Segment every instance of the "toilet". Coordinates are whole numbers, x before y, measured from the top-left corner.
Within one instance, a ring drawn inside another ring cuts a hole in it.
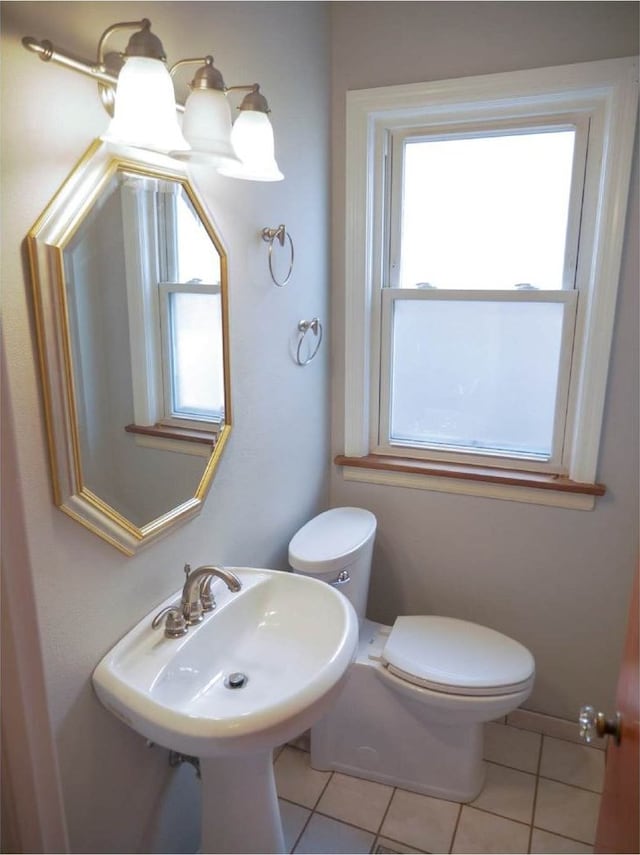
[[[487,627],[450,617],[414,615],[398,617],[392,627],[368,620],[365,615],[377,518],[365,509],[347,507],[328,510],[309,521],[290,539],[289,564],[295,572],[317,578],[336,587],[351,601],[360,621],[359,646],[343,689],[330,711],[311,730],[311,764],[314,769],[331,770],[457,802],[472,801],[484,784],[483,723],[507,715],[528,698],[534,684],[535,666],[532,654],[520,643]]]

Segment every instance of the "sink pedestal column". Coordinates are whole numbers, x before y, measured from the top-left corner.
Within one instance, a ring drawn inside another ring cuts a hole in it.
[[[272,750],[262,753],[200,759],[202,791],[201,853],[285,853],[285,847],[273,769]]]

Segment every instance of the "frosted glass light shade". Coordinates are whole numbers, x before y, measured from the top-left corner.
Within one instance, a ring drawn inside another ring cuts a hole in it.
[[[230,108],[226,97],[222,91],[214,89],[193,89],[186,102],[182,126],[183,135],[191,147],[190,151],[184,152],[178,151],[171,154],[180,159],[201,160],[217,165],[240,163],[231,144],[232,125]]]
[[[106,141],[165,152],[189,149],[188,145],[178,126],[173,85],[168,71],[160,60],[144,57],[133,56],[128,58],[119,74],[116,93],[114,117],[102,138]]]
[[[272,126],[266,113],[252,110],[245,110],[240,113],[233,126],[231,133],[231,140],[233,147],[241,162],[240,166],[223,166],[218,170],[223,174],[231,177],[261,181],[278,181],[283,179],[284,175],[279,169],[274,156],[274,138]]]

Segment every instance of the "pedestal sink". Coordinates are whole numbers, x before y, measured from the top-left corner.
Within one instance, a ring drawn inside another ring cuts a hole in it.
[[[179,592],[151,612],[111,649],[94,671],[93,682],[98,697],[107,709],[147,739],[173,750],[200,758],[203,800],[201,853],[273,853],[285,851],[272,766],[272,749],[302,733],[322,715],[337,694],[358,646],[358,620],[349,601],[329,585],[287,572],[243,567],[232,569],[243,585],[239,593],[231,593],[219,579],[212,585],[218,607],[179,639],[165,638],[162,629],[152,629],[151,620],[160,609],[180,602]]]

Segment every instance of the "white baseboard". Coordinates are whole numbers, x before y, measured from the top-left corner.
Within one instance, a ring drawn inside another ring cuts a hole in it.
[[[579,736],[577,719],[572,721],[524,709],[517,709],[506,717],[506,723],[511,726],[540,733],[544,735],[583,744],[585,743]],[[598,739],[590,745],[595,748],[606,749],[607,739]]]

